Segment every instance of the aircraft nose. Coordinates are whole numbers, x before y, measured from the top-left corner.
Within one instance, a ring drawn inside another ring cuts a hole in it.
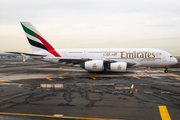
[[[175,57],[176,63],[177,65],[178,61]]]
[[[174,64],[177,64],[178,62],[178,61],[174,56],[172,60],[171,58],[171,62]]]

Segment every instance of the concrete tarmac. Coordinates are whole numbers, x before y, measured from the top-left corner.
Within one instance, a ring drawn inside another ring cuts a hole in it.
[[[27,64],[21,64],[5,66],[1,66],[0,73],[0,119],[7,120],[25,119],[29,120],[44,119],[42,120],[51,119],[97,119],[101,118],[106,119],[141,120],[158,120],[163,119],[162,114],[169,116],[172,120],[180,120],[180,70],[179,68],[170,68],[168,73],[163,73],[164,68],[156,69],[128,69],[126,73],[115,73],[111,72],[101,73],[88,73],[84,70],[78,67],[68,67],[44,63],[31,64],[30,62]],[[40,88],[40,84],[63,84],[65,88],[59,89],[45,89]],[[133,83],[135,87],[134,93],[131,95],[129,88]],[[166,112],[161,111],[161,109],[166,110]]]

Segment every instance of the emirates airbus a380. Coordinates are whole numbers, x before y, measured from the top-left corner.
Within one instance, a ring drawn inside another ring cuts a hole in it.
[[[127,67],[128,68],[137,67],[163,67],[165,68],[165,72],[168,72],[167,68],[172,65],[174,65],[178,62],[176,58],[175,58],[169,53],[165,51],[157,49],[145,48],[119,48],[113,49],[115,48],[103,49],[56,49],[51,46],[47,41],[39,32],[30,22],[21,22],[22,27],[30,44],[33,51],[32,53],[12,52],[9,53],[22,54],[25,61],[27,57],[28,58],[38,59],[40,60],[56,62],[70,65],[74,65],[78,64],[83,68],[89,72],[100,72],[108,70],[110,71],[119,72],[126,72]]]

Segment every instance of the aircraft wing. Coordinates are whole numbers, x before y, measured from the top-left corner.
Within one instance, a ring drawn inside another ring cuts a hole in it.
[[[56,61],[63,64],[70,64],[68,65],[80,64],[80,65],[87,61],[94,60],[98,60],[95,58],[88,58],[74,57],[44,57],[43,60],[46,61]],[[125,62],[127,61],[119,61],[111,59],[101,59],[106,63],[121,62]],[[133,62],[127,62],[127,65],[129,67],[131,67],[137,64],[138,63],[131,61]]]
[[[65,65],[66,64],[71,64],[69,65],[74,64],[72,65],[77,64],[82,64],[86,61],[93,60],[88,58],[74,57],[44,57],[43,60],[46,61],[56,61],[57,63],[61,63]]]
[[[46,57],[46,55],[38,54],[29,53],[17,52],[6,52],[8,53],[17,54],[21,54],[23,57],[23,61],[25,61],[29,58],[30,58],[42,61],[51,63],[56,64],[66,65],[71,66],[78,64],[82,65],[83,63],[84,65],[84,62],[92,60],[98,60],[95,58],[90,58],[74,57]],[[125,62],[127,61],[118,61],[113,59],[109,59],[103,58],[105,59],[102,59],[106,64],[116,62]],[[133,62],[127,62],[127,66],[127,67],[131,67],[135,65],[136,65],[136,63],[132,61]]]

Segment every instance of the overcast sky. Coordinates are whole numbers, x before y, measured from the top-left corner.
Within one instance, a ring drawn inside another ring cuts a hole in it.
[[[11,51],[31,52],[32,51],[20,24],[20,21],[27,21],[32,23],[38,30],[54,47],[59,49],[68,48],[155,48],[167,51],[174,55],[180,55],[180,0],[0,0],[0,52]]]

